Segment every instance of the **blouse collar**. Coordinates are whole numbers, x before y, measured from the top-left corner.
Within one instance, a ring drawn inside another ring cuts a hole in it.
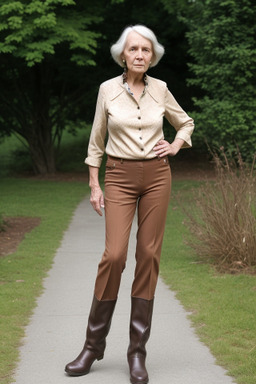
[[[144,93],[146,88],[148,94],[150,94],[153,99],[157,102],[162,98],[162,86],[160,90],[158,86],[157,88],[157,84],[152,80],[155,80],[149,76],[145,74],[144,78],[145,84]],[[126,90],[125,82],[123,78],[123,75],[119,75],[114,79],[112,80],[115,80],[115,85],[112,86],[109,90],[109,94],[110,100],[113,100]]]

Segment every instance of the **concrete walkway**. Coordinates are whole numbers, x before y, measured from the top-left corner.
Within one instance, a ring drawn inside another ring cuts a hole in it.
[[[38,300],[38,305],[26,330],[26,336],[20,351],[20,362],[16,370],[15,379],[17,384],[63,384],[67,383],[112,384],[129,384],[129,374],[126,359],[126,352],[128,344],[128,338],[130,303],[130,289],[133,276],[136,223],[133,227],[130,244],[127,267],[124,272],[118,301],[114,315],[111,329],[107,342],[107,347],[104,360],[94,363],[89,375],[75,378],[71,378],[64,373],[65,364],[76,357],[83,346],[88,314],[92,299],[95,278],[99,261],[104,248],[104,218],[100,218],[92,209],[88,200],[84,200],[78,207],[69,228],[65,234],[61,245],[56,254],[54,265],[44,283],[45,291]],[[152,335],[148,344],[148,353],[147,364],[151,383],[158,384],[233,384],[232,379],[226,375],[225,370],[216,365],[214,360],[207,347],[200,342],[191,327],[185,311],[173,294],[159,279],[156,295],[152,329]]]

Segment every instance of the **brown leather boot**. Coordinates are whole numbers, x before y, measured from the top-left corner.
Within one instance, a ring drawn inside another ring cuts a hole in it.
[[[152,315],[153,311],[153,305],[154,299],[148,300],[132,297],[132,303],[130,323],[130,343],[127,354],[130,371],[130,380],[132,384],[147,384],[149,380],[147,371],[145,366],[146,352],[145,346],[148,340],[150,335]]]
[[[106,347],[106,337],[108,334],[110,328],[112,317],[116,302],[116,300],[106,301],[98,301],[96,297],[94,296],[88,321],[87,331],[86,335],[86,339],[83,350],[75,360],[70,363],[66,365],[65,370],[70,376],[80,376],[88,374],[90,370],[91,366],[95,360],[99,360],[103,359],[105,347]]]

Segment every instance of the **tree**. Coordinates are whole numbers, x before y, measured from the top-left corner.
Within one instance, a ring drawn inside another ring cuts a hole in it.
[[[88,0],[82,2],[70,0],[22,1],[9,0],[0,2],[0,46],[1,62],[0,125],[1,135],[15,133],[22,137],[28,145],[33,161],[35,172],[42,174],[55,172],[54,143],[60,139],[65,123],[77,113],[76,105],[83,96],[79,82],[79,76],[82,67],[94,65],[93,57],[97,46],[97,39],[101,35],[92,27],[101,21],[100,9],[92,1]]]
[[[62,130],[72,126],[74,132],[80,121],[92,122],[99,83],[122,72],[113,61],[109,49],[119,36],[123,28],[128,25],[142,23],[153,29],[159,40],[166,48],[166,52],[158,67],[150,69],[149,74],[166,81],[171,91],[186,110],[191,107],[191,98],[190,91],[186,85],[186,79],[188,75],[187,60],[188,45],[185,36],[186,27],[177,18],[176,12],[170,18],[167,11],[163,8],[161,0],[148,3],[145,8],[145,0],[101,0],[96,3],[91,0],[77,1],[23,1],[3,1],[0,10],[0,79],[1,83],[0,106],[0,134],[18,134],[28,143],[36,173],[47,173],[55,171],[54,145],[60,142]],[[16,23],[15,28],[11,28],[8,19]],[[170,132],[168,127],[166,134]]]
[[[255,44],[256,34],[256,4],[254,0],[197,0],[191,3],[183,17],[189,29],[187,35],[193,62],[189,65],[194,77],[189,80],[189,84],[198,87],[202,92],[201,96],[194,98],[196,109],[194,115],[197,127],[195,136],[200,139],[206,139],[210,146],[223,146],[233,154],[238,147],[245,160],[251,160],[256,149],[256,121],[255,117],[256,105],[256,48]]]

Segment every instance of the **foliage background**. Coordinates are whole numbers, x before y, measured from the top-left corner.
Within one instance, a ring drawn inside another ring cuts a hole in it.
[[[96,3],[91,0],[48,0],[43,2],[36,0],[26,1],[0,0],[0,80],[1,84],[0,103],[0,136],[15,134],[23,141],[25,153],[30,153],[32,160],[31,165],[36,173],[54,173],[58,168],[56,160],[63,131],[68,130],[75,134],[77,129],[92,123],[99,84],[108,78],[119,75],[122,71],[113,61],[110,55],[109,48],[117,39],[125,26],[138,23],[145,24],[155,32],[159,40],[166,47],[166,53],[157,67],[150,70],[150,74],[165,81],[181,106],[195,118],[196,128],[193,138],[195,152],[206,152],[205,140],[211,147],[222,146],[232,155],[238,145],[244,159],[251,160],[255,151],[256,137],[255,115],[256,99],[255,75],[256,59],[255,36],[256,3],[252,0],[179,0],[158,0],[146,3],[142,0],[100,0]],[[165,126],[166,139],[172,140],[170,127]]]
[[[256,144],[256,122],[255,118],[256,104],[256,22],[256,3],[252,0],[222,0],[216,0],[200,1],[196,0],[193,4],[184,20],[189,29],[187,34],[189,46],[189,52],[194,60],[189,65],[193,76],[189,79],[188,84],[196,86],[202,90],[202,95],[193,98],[196,109],[194,116],[197,122],[198,134],[199,139],[205,138],[211,145],[224,146],[233,156],[239,147],[244,159],[251,161],[255,152]]]

